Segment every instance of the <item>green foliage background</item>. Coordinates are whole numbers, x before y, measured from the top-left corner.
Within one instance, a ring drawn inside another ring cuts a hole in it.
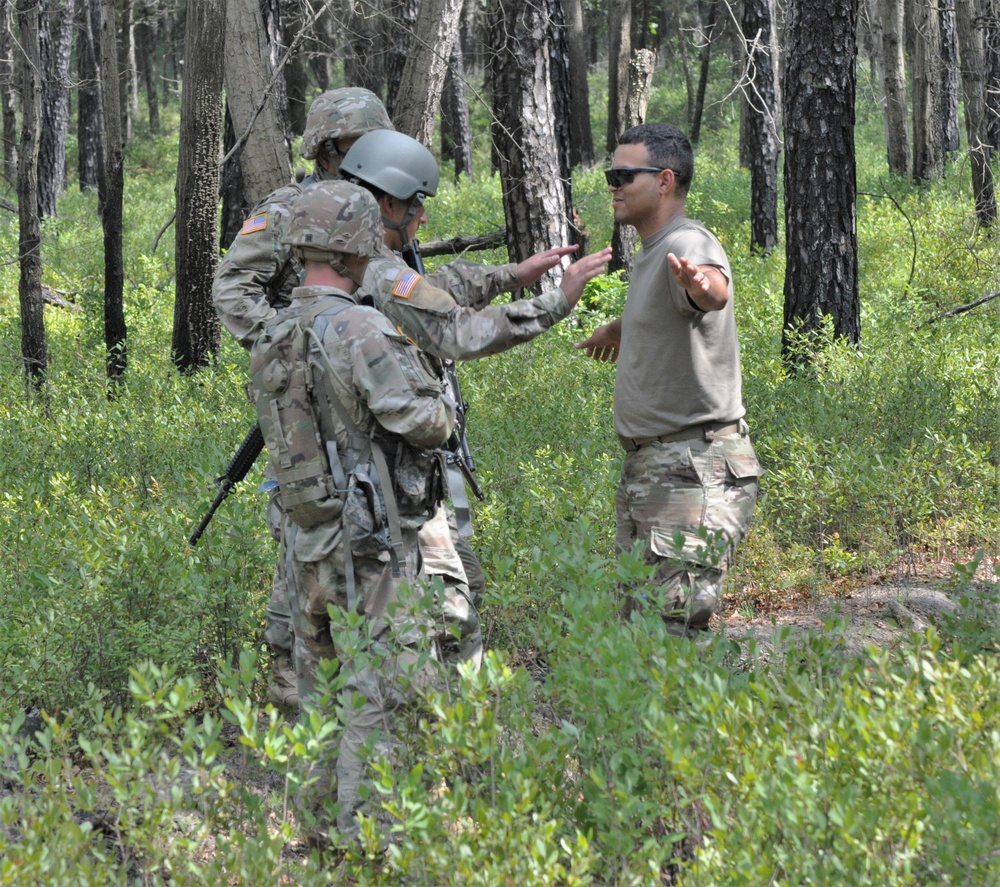
[[[779,357],[784,257],[749,254],[749,177],[738,165],[736,121],[727,103],[709,108],[689,211],[717,231],[733,262],[749,420],[766,474],[755,524],[729,581],[727,606],[765,613],[791,595],[827,595],[895,571],[902,559],[976,560],[955,572],[954,594],[967,608],[947,631],[914,638],[905,651],[844,659],[843,626],[834,622],[765,662],[722,636],[698,645],[667,639],[655,621],[617,622],[616,583],[643,576],[633,556],[613,557],[613,495],[621,456],[610,424],[614,369],[585,360],[571,345],[620,309],[625,286],[607,277],[592,283],[576,316],[524,348],[461,368],[474,450],[488,500],[477,507],[475,543],[490,582],[484,616],[492,653],[480,675],[466,675],[415,718],[404,765],[381,777],[401,838],[386,856],[375,844],[340,866],[362,883],[493,884],[908,884],[991,883],[1000,879],[1000,744],[995,625],[998,588],[973,576],[998,557],[1000,303],[928,325],[927,320],[1000,287],[997,236],[974,228],[967,162],[959,155],[941,182],[921,188],[885,175],[878,112],[859,106],[859,237],[863,342],[857,349],[830,341],[808,374],[789,375]],[[94,195],[68,191],[44,232],[44,282],[70,295],[81,311],[46,308],[51,364],[45,396],[28,393],[20,371],[16,261],[0,266],[0,568],[7,579],[0,597],[0,883],[280,883],[326,883],[328,861],[286,849],[298,827],[292,801],[299,764],[312,758],[336,725],[312,719],[292,725],[260,706],[267,663],[257,656],[275,551],[262,520],[266,499],[249,479],[227,500],[196,549],[186,539],[214,495],[213,482],[254,420],[242,394],[247,356],[227,338],[216,365],[193,377],[176,374],[169,359],[173,295],[172,231],[154,243],[171,207],[176,133],[138,136],[126,151],[126,316],[129,332],[128,379],[113,400],[104,391],[101,238]],[[471,182],[441,186],[424,239],[490,232],[502,223],[499,184],[482,171]],[[599,166],[574,175],[574,197],[596,247],[610,238],[608,202]],[[682,95],[657,83],[649,119],[684,119]],[[33,748],[20,728],[29,706],[42,708],[48,724]],[[17,256],[16,217],[0,216],[2,254]]]

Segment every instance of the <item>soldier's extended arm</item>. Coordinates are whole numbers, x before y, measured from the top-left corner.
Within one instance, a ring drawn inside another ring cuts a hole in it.
[[[457,259],[424,275],[429,283],[451,294],[457,304],[479,310],[485,307],[499,294],[513,291],[533,284],[547,271],[556,266],[564,257],[573,253],[577,246],[552,248],[535,254],[519,264],[510,263],[497,266],[484,265],[463,259]]]
[[[502,352],[537,336],[571,312],[571,306],[561,290],[556,289],[534,298],[501,305],[490,305],[479,310],[459,305],[449,293],[432,285],[396,257],[381,256],[371,262],[365,277],[365,292],[373,297],[376,305],[399,329],[422,349],[443,359],[468,360]]]
[[[422,349],[443,359],[470,360],[502,352],[537,336],[569,314],[578,299],[586,282],[602,271],[609,252],[603,251],[577,261],[566,270],[562,287],[551,290],[535,298],[488,306],[478,311],[458,305],[449,293],[434,287],[395,256],[381,256],[372,260],[365,278],[365,291],[373,297],[376,305],[399,329]]]

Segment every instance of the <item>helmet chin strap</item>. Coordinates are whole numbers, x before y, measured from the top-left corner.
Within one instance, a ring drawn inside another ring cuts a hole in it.
[[[362,285],[363,279],[363,273],[359,275],[349,269],[343,259],[336,257],[331,257],[327,262],[337,273],[353,282],[359,289]]]
[[[409,224],[417,213],[419,209],[422,205],[422,201],[415,196],[410,200],[406,214],[401,222],[395,222],[384,215],[382,215],[383,224],[385,228],[396,231],[400,236],[401,244],[401,248],[406,246],[412,239],[407,229]]]

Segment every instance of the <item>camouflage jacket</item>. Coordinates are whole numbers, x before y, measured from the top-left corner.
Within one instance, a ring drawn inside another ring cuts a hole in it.
[[[301,267],[281,240],[283,226],[293,199],[314,179],[311,175],[301,183],[292,183],[273,192],[257,205],[245,222],[218,267],[213,283],[212,297],[217,312],[223,325],[243,346],[249,348],[264,323],[274,316],[275,309],[288,304],[291,291],[300,281]],[[469,312],[486,307],[498,294],[515,289],[519,284],[515,265],[487,266],[458,259],[426,276],[426,281],[450,300],[451,307],[468,306]],[[395,321],[415,342],[425,338],[422,328],[431,322],[421,314],[416,314],[412,322]],[[476,333],[475,341],[492,337],[487,333]],[[468,340],[468,333],[463,329],[455,330]],[[483,321],[491,328],[496,326],[496,321]],[[565,309],[556,320],[569,312],[566,304]],[[503,346],[509,348],[523,338]]]
[[[366,305],[356,304],[338,313],[322,332],[322,347],[334,372],[333,388],[352,419],[361,430],[370,432],[376,423],[383,432],[400,437],[414,448],[433,449],[443,446],[450,434],[454,423],[454,406],[444,393],[443,382],[436,370],[425,361],[419,350],[396,331],[377,310]],[[348,434],[335,410],[321,402],[317,406],[325,432],[337,438],[341,450],[346,452]],[[329,287],[304,286],[293,289],[292,297],[298,305],[308,306],[330,295],[355,299]]]
[[[421,276],[387,248],[370,261],[362,290],[397,328],[425,351],[441,359],[470,360],[502,352],[535,337],[569,314],[571,307],[561,289],[552,290],[532,299],[514,301],[501,305],[489,305],[492,296],[474,299],[468,296],[478,291],[489,292],[488,282],[494,283],[517,265],[505,265],[495,269],[459,260],[433,273]],[[519,285],[514,274],[504,281],[507,291]]]

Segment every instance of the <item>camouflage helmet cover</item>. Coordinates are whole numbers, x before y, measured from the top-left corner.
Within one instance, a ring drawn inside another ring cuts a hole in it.
[[[315,160],[323,141],[358,137],[373,130],[394,128],[381,100],[370,90],[357,87],[335,89],[322,93],[311,104],[300,150],[301,157]]]
[[[345,178],[370,185],[400,200],[408,200],[418,193],[426,196],[434,196],[439,183],[439,168],[433,154],[419,141],[401,132],[380,130],[367,133],[358,139],[343,158],[340,168],[340,175]]]
[[[293,251],[307,258],[312,258],[314,254],[335,254],[356,255],[370,258],[378,253],[382,245],[383,227],[378,206],[370,192],[361,187],[342,180],[325,180],[308,185],[293,201],[282,239]]]

